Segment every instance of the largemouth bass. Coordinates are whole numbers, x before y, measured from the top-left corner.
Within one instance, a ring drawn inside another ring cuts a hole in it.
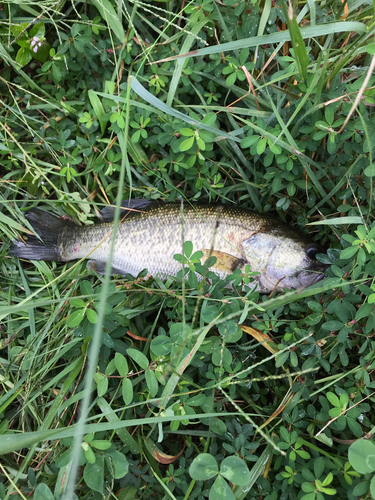
[[[149,274],[162,278],[176,275],[183,265],[172,257],[182,253],[182,233],[185,241],[192,241],[194,251],[202,250],[203,254],[202,263],[211,255],[218,259],[211,269],[223,279],[236,269],[243,271],[248,263],[252,270],[261,273],[255,277],[259,292],[266,293],[276,290],[303,288],[316,282],[324,277],[323,273],[327,266],[320,263],[315,258],[322,248],[288,225],[272,217],[235,206],[210,204],[184,205],[182,217],[180,204],[135,200],[124,202],[121,214],[122,220],[117,229],[112,265],[114,274],[137,276],[142,270],[147,269]],[[114,210],[107,206],[102,212],[102,223],[89,226],[78,226],[65,218],[60,218],[40,209],[30,210],[26,216],[38,236],[30,235],[22,241],[14,241],[9,252],[14,256],[33,260],[68,261],[88,257],[98,272],[104,272],[105,264],[109,256]]]

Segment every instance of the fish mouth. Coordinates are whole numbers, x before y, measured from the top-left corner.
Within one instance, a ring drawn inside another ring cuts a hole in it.
[[[320,264],[311,269],[302,271],[299,275],[299,280],[302,286],[305,287],[312,285],[323,279],[325,276],[324,272],[329,266],[330,265]]]

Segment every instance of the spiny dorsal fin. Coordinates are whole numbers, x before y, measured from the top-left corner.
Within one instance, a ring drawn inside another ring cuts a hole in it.
[[[124,200],[121,202],[120,217],[123,217],[126,213],[130,213],[131,210],[143,210],[147,208],[154,203],[153,201],[140,199],[133,199],[131,200]],[[101,219],[104,222],[109,222],[113,221],[115,211],[116,207],[113,205],[105,207],[100,213]]]

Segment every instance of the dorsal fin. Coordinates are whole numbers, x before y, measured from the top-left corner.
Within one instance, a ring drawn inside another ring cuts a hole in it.
[[[154,201],[139,199],[133,199],[131,200],[123,200],[121,203],[120,218],[124,216],[129,210],[140,210],[148,208]],[[103,222],[109,222],[113,221],[115,211],[116,207],[113,205],[104,208],[100,213],[101,218]]]

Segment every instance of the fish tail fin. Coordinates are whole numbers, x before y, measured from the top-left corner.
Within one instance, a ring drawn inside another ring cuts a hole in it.
[[[51,214],[48,212],[37,209],[34,209],[27,212],[26,217],[32,226],[35,234],[28,235],[23,237],[24,241],[14,240],[10,248],[10,254],[16,257],[34,260],[62,261],[61,250],[58,244],[58,236],[62,229],[72,225],[71,221]]]

